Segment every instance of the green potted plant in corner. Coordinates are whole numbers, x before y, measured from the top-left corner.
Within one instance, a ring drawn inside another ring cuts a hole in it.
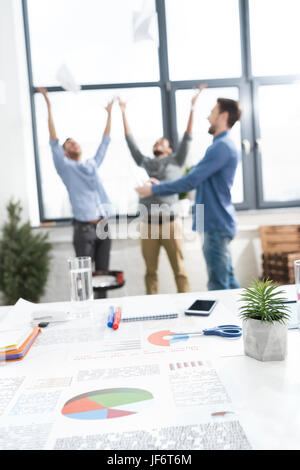
[[[4,295],[4,303],[10,305],[15,304],[20,298],[37,303],[44,291],[49,272],[50,264],[50,256],[51,244],[47,241],[48,235],[39,233],[34,234],[28,222],[21,224],[21,215],[22,209],[20,203],[10,201],[7,207],[8,219],[2,228],[2,236],[0,240],[0,290]]]
[[[262,281],[256,280],[251,283],[249,288],[244,289],[240,299],[243,303],[240,309],[240,316],[243,321],[243,329],[244,351],[246,355],[261,361],[273,361],[284,360],[286,356],[287,346],[287,320],[289,317],[288,308],[283,302],[288,300],[281,295],[285,292],[279,289],[278,286],[272,284],[271,280],[267,279]]]

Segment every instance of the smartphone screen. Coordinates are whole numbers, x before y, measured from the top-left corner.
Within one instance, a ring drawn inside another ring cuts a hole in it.
[[[197,299],[185,312],[186,314],[190,314],[197,315],[197,314],[202,315],[208,315],[213,309],[216,304],[216,300],[203,300]]]

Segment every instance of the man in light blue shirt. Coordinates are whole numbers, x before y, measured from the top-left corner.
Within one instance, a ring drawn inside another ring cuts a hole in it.
[[[95,270],[108,270],[110,253],[111,241],[109,237],[102,239],[98,238],[96,232],[97,223],[111,215],[110,201],[106,193],[98,173],[98,168],[102,163],[106,153],[110,140],[111,118],[111,113],[113,101],[109,103],[105,109],[108,113],[107,122],[101,142],[94,157],[83,162],[81,159],[82,153],[80,146],[74,139],[68,138],[61,146],[57,137],[53,119],[50,101],[47,94],[47,90],[43,88],[37,89],[43,94],[48,108],[48,120],[50,139],[50,145],[56,170],[66,187],[69,195],[74,219],[74,231],[73,240],[76,256],[90,256],[95,263]]]
[[[233,270],[229,245],[236,233],[236,227],[235,210],[231,198],[231,190],[239,159],[238,152],[234,143],[230,137],[230,130],[241,115],[241,110],[238,102],[229,99],[219,98],[208,119],[210,123],[209,133],[213,135],[213,143],[207,149],[204,157],[193,169],[188,175],[173,181],[152,185],[148,183],[137,189],[140,197],[148,197],[152,195],[169,195],[188,191],[196,189],[195,203],[204,205],[204,239],[203,251],[206,262],[208,274],[208,290],[239,288],[239,284],[235,277]],[[203,230],[199,225],[196,217],[197,211],[194,211],[193,230]]]

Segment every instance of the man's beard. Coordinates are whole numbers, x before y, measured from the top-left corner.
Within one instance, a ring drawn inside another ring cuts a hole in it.
[[[208,132],[209,134],[214,135],[214,134],[216,130],[215,126],[211,125],[208,130]]]
[[[153,152],[154,156],[159,157],[163,155],[163,152],[159,150],[154,150]]]
[[[70,152],[69,150],[68,154],[69,158],[73,160],[77,160],[76,161],[80,158],[80,152]]]

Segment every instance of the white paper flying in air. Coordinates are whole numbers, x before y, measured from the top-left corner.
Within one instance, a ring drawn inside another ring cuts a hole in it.
[[[56,73],[56,78],[61,86],[66,90],[69,91],[76,93],[80,90],[80,85],[77,84],[69,69],[66,64],[62,64],[58,70],[57,75]]]
[[[144,41],[152,41],[158,44],[157,16],[155,11],[152,7],[148,8],[147,2],[145,2],[143,8],[139,11],[133,12],[133,37],[135,42]]]

